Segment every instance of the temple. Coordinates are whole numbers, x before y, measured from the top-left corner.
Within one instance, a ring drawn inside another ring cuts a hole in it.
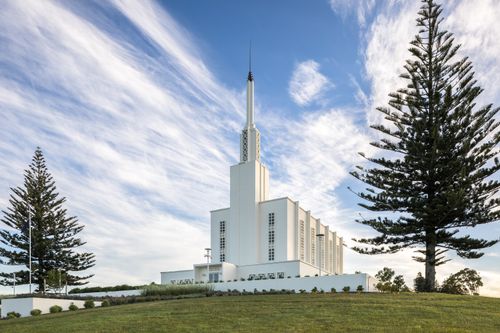
[[[240,136],[240,162],[230,167],[230,204],[228,208],[217,209],[210,212],[211,223],[211,253],[206,255],[212,259],[209,263],[194,264],[192,270],[162,272],[162,283],[185,283],[258,280],[308,276],[337,275],[343,273],[343,239],[327,225],[322,224],[319,218],[314,218],[310,211],[300,207],[299,202],[286,197],[269,199],[269,171],[260,159],[260,134],[255,124],[254,111],[254,76],[250,70],[247,79],[247,103],[246,122]]]

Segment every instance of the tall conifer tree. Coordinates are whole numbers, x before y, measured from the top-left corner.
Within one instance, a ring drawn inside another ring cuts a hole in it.
[[[85,244],[81,239],[77,238],[77,234],[82,231],[83,227],[74,216],[68,217],[63,205],[66,199],[60,197],[56,191],[55,182],[47,169],[41,149],[37,148],[29,168],[25,172],[24,187],[11,188],[10,205],[4,213],[1,221],[7,228],[0,231],[0,264],[17,266],[21,268],[16,273],[16,284],[27,284],[29,280],[29,220],[31,215],[32,274],[32,282],[38,286],[37,290],[43,290],[43,284],[50,271],[57,270],[65,274],[68,285],[80,285],[93,275],[81,276],[73,274],[91,268],[95,262],[93,254],[76,252],[75,249]],[[13,274],[2,272],[0,285],[13,285]]]
[[[371,143],[376,147],[390,152],[390,157],[366,158],[377,166],[373,168],[358,167],[351,174],[371,187],[356,194],[365,201],[359,205],[371,211],[392,213],[381,217],[356,221],[374,228],[380,235],[375,237],[355,240],[370,246],[353,248],[358,252],[368,254],[393,253],[405,248],[416,248],[421,255],[413,258],[425,264],[425,290],[435,291],[435,267],[448,261],[444,255],[447,250],[455,251],[462,258],[480,258],[483,254],[480,250],[496,244],[498,240],[475,239],[463,233],[465,228],[498,221],[500,217],[499,181],[492,177],[500,168],[498,160],[499,122],[495,118],[499,110],[489,105],[478,108],[475,101],[482,91],[475,80],[471,62],[466,58],[458,59],[457,52],[460,46],[454,44],[453,34],[441,29],[442,8],[431,0],[424,0],[418,15],[417,24],[420,30],[410,46],[411,59],[406,61],[402,77],[407,81],[407,86],[390,95],[389,106],[377,108],[387,120],[387,125],[370,126],[384,135],[379,142]]]

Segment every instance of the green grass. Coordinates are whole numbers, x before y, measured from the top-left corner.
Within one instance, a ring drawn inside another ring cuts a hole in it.
[[[268,295],[211,297],[142,303],[87,310],[0,321],[0,333],[44,332],[208,332],[435,332],[500,332],[500,299],[493,298],[436,294],[293,294],[291,295]]]

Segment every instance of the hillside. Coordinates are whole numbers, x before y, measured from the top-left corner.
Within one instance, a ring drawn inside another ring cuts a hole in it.
[[[0,333],[86,332],[323,332],[327,331],[344,332],[500,332],[500,299],[495,298],[433,294],[403,294],[399,295],[379,294],[295,294],[285,295],[227,296],[143,303],[88,310],[79,310],[73,314],[68,312],[43,316],[0,321]]]

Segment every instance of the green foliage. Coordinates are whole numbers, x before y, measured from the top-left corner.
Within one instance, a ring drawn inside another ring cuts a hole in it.
[[[384,267],[383,269],[378,272],[375,276],[379,282],[375,285],[376,289],[382,292],[393,292],[391,293],[404,292],[409,291],[409,289],[406,285],[403,276],[399,275],[395,276],[395,271],[388,267]]]
[[[336,288],[331,288],[330,292],[333,293],[337,293],[337,292]]]
[[[61,292],[67,282],[67,274],[64,272],[60,270],[53,269],[49,271],[48,271],[46,279],[46,287],[56,292]]]
[[[62,312],[62,307],[58,305],[54,305],[50,307],[49,310],[50,313],[57,313]]]
[[[346,287],[342,287],[344,288],[342,289],[344,293],[349,293],[350,291],[350,286],[344,286]]]
[[[20,313],[13,311],[9,312],[7,314],[7,319],[12,319],[21,317]]]
[[[30,311],[31,316],[37,316],[41,315],[41,310],[37,309],[34,309]]]
[[[354,247],[356,251],[366,254],[394,253],[405,248],[416,248],[417,255],[412,259],[425,264],[425,291],[436,291],[435,268],[450,260],[445,257],[446,251],[454,251],[459,257],[469,259],[479,258],[484,254],[480,251],[495,244],[500,240],[477,239],[459,232],[467,228],[500,221],[499,178],[494,176],[500,168],[498,145],[500,141],[498,114],[499,109],[491,106],[476,107],[476,101],[482,90],[477,84],[471,62],[466,58],[460,59],[457,52],[461,46],[454,44],[454,36],[440,27],[443,9],[432,0],[424,0],[417,19],[418,34],[410,44],[411,59],[406,61],[402,77],[406,82],[406,86],[391,94],[388,106],[376,108],[384,118],[384,123],[370,126],[381,133],[381,140],[371,144],[388,154],[382,156],[370,157],[360,153],[376,167],[370,168],[359,166],[350,174],[370,187],[364,191],[355,193],[364,201],[359,205],[373,212],[386,212],[381,216],[356,221],[372,228],[380,234],[372,238],[356,239],[368,247]]]
[[[84,303],[84,307],[87,309],[94,308],[95,306],[95,304],[93,300],[86,300]]]
[[[70,304],[68,309],[71,311],[76,311],[78,310],[78,306],[74,304]]]
[[[109,300],[103,300],[101,303],[101,307],[109,307],[110,305],[110,304]]]
[[[479,287],[483,286],[482,280],[478,272],[472,269],[466,268],[456,273],[451,275],[443,281],[440,291],[444,293],[454,294],[471,295],[478,295]]]
[[[425,292],[425,279],[420,272],[419,272],[414,280],[414,291],[417,292]]]
[[[360,293],[364,291],[364,289],[362,285],[358,285],[356,289],[357,292]]]
[[[313,287],[311,291],[313,293],[317,293],[318,292],[318,288],[317,287]]]
[[[38,291],[43,290],[43,282],[47,277],[50,271],[59,268],[67,274],[67,281],[69,285],[80,285],[91,276],[74,275],[67,272],[80,272],[94,266],[94,255],[90,253],[84,253],[75,249],[85,244],[77,235],[82,231],[83,227],[74,216],[68,216],[66,209],[62,207],[66,200],[56,192],[55,182],[47,169],[41,149],[37,148],[31,163],[24,175],[24,183],[22,187],[11,188],[12,193],[9,200],[10,205],[3,213],[2,223],[6,228],[0,230],[0,264],[27,267],[16,272],[16,285],[27,284],[29,280],[29,273],[27,269],[29,265],[29,221],[31,216],[32,260],[33,283],[38,285]],[[0,272],[0,285],[13,285],[12,272]]]
[[[142,290],[141,295],[144,296],[159,296],[163,295],[168,296],[184,295],[195,294],[203,294],[213,291],[213,286],[209,285],[199,285],[188,284],[184,285],[161,285],[147,286]]]
[[[69,291],[69,294],[87,293],[96,292],[101,292],[118,291],[131,290],[135,290],[143,288],[145,286],[132,286],[124,284],[125,285],[120,285],[105,287],[94,287],[78,288],[74,288]],[[153,285],[155,284],[151,284],[149,285]]]

